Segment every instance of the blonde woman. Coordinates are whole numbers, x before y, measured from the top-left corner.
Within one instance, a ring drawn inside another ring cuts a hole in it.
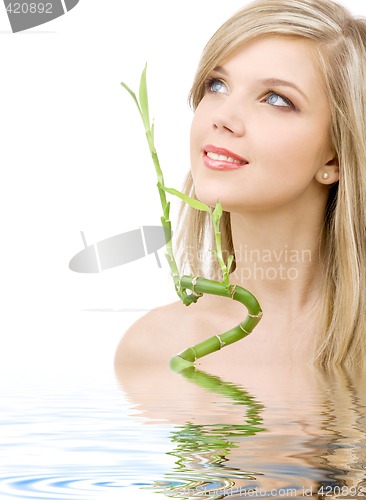
[[[185,192],[213,207],[219,198],[224,210],[222,233],[225,252],[235,254],[235,268],[230,281],[250,290],[258,299],[265,314],[252,335],[201,361],[202,366],[271,363],[314,363],[325,366],[344,365],[362,365],[366,358],[366,233],[366,21],[352,16],[345,8],[330,0],[258,0],[246,6],[219,28],[204,50],[190,95],[194,114],[191,131],[191,169],[185,184]],[[155,309],[135,323],[124,335],[116,353],[116,364],[165,362],[182,349],[229,329],[242,320],[246,313],[240,303],[205,294],[197,303],[187,308],[179,302]],[[207,249],[214,247],[212,229],[205,214],[186,207],[181,212],[181,232],[179,240],[185,274],[217,278],[219,271],[215,263],[204,260]]]

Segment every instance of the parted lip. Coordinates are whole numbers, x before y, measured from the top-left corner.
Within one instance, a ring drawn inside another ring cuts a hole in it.
[[[247,164],[248,160],[225,148],[218,147],[208,144],[210,145],[205,145],[203,148],[204,154],[206,154],[210,152],[226,156],[232,158],[245,164]]]

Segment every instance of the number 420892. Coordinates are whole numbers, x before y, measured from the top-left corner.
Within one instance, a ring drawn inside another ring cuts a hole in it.
[[[14,14],[20,13],[27,14],[27,13],[34,14],[38,13],[39,14],[52,14],[52,3],[20,3],[16,2],[14,3],[10,2],[6,8],[7,12]]]
[[[337,486],[339,485],[332,486],[322,486],[317,492],[319,496],[325,496],[323,497],[332,496],[337,496],[341,497],[345,496],[349,498],[350,497],[361,497],[366,495],[366,487],[352,486],[351,487],[345,486]]]

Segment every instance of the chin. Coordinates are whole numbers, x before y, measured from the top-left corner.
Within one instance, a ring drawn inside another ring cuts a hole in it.
[[[216,205],[217,200],[219,200],[224,210],[228,210],[229,206],[232,205],[232,194],[228,193],[224,188],[223,190],[223,185],[218,185],[217,183],[207,182],[203,183],[199,182],[195,187],[195,193],[198,200],[207,205],[214,208]]]
[[[205,189],[200,189],[196,187],[195,188],[195,193],[198,200],[207,205],[211,207],[215,207],[217,200],[220,199],[220,192],[211,189],[203,188]]]

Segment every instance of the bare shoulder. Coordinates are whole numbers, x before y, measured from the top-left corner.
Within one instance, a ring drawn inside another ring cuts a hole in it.
[[[177,351],[181,350],[185,347],[187,340],[187,332],[195,331],[194,320],[195,315],[180,300],[172,303],[153,309],[133,323],[123,335],[116,351],[115,360],[115,365],[148,364],[161,363],[170,359]]]
[[[220,297],[205,295],[196,302],[187,307],[180,300],[154,309],[139,319],[124,333],[116,351],[115,360],[115,366],[126,366],[167,364],[172,357],[188,347],[194,345],[211,336],[226,330],[227,325],[231,327],[235,320],[231,310],[223,314]],[[240,307],[240,318],[242,313]]]

